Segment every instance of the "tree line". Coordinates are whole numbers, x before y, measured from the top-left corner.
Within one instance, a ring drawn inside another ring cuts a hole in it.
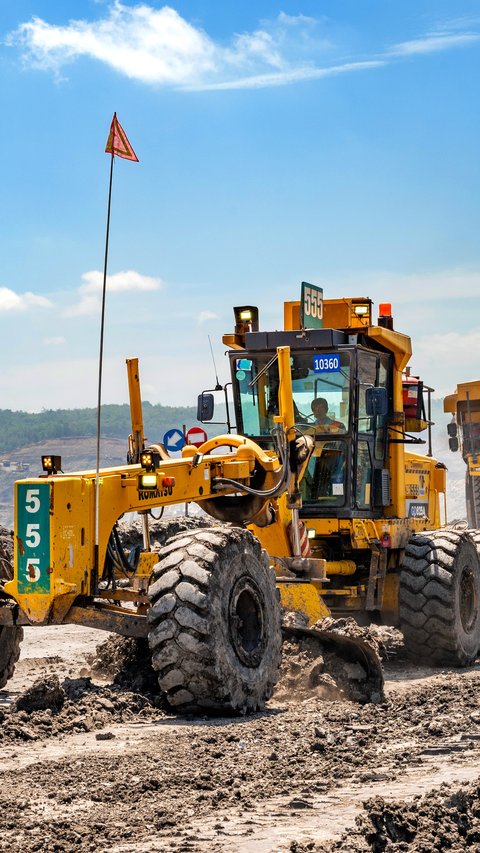
[[[73,409],[43,410],[37,413],[0,409],[0,454],[31,444],[54,438],[95,436],[97,427],[97,408]],[[187,428],[198,424],[195,407],[173,407],[143,402],[144,429],[146,438],[152,443],[161,441],[165,432],[172,427],[181,428],[184,424]],[[118,405],[102,405],[101,422],[101,430],[102,436],[114,438],[126,438],[131,431],[130,410],[128,404]]]

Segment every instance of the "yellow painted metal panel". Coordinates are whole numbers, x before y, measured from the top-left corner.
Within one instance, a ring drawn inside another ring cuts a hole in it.
[[[330,615],[329,611],[322,598],[320,593],[315,586],[309,583],[285,583],[279,582],[277,586],[280,592],[281,606],[287,610],[298,611],[304,614],[308,617],[308,626],[314,625],[317,621]]]
[[[327,561],[325,566],[327,575],[350,575],[354,574],[357,569],[355,562],[351,560],[339,560],[337,561]]]
[[[459,402],[466,402],[468,393],[471,401],[480,400],[480,380],[476,381],[474,381],[463,383],[459,383],[454,393],[445,398],[444,403],[444,411],[455,413],[456,405]],[[450,408],[445,408],[446,404]]]
[[[6,585],[8,593],[14,596],[22,609],[34,624],[49,621],[60,621],[75,597],[90,592],[90,575],[94,564],[93,557],[94,505],[93,496],[94,482],[67,476],[62,478],[38,478],[27,481],[30,487],[25,494],[35,493],[35,486],[50,485],[50,540],[48,573],[50,577],[49,589],[45,592],[37,592],[33,589],[23,591],[23,582],[20,574],[23,563],[22,554],[28,543],[28,535],[24,542],[17,538],[14,562],[14,579]],[[16,513],[21,511],[17,498],[19,484],[17,482],[15,493]],[[64,603],[57,600],[62,597],[66,597]],[[42,536],[42,529],[37,533]]]
[[[300,301],[286,301],[284,304],[284,330],[300,330]]]
[[[144,552],[140,554],[138,565],[136,572],[136,577],[149,577],[151,574],[155,565],[159,562],[159,554],[156,552]]]
[[[382,612],[387,612],[389,615],[389,621],[398,622],[399,600],[399,575],[390,573],[386,575],[385,579],[383,597]]]
[[[380,326],[373,326],[368,329],[369,337],[374,338],[385,347],[386,350],[392,352],[394,356],[396,369],[400,374],[401,380],[401,373],[408,363],[412,353],[411,341],[410,337],[395,330],[391,330]],[[403,410],[403,404],[398,410]]]

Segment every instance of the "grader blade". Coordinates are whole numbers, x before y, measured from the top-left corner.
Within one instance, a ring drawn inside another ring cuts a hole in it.
[[[318,644],[318,655],[324,657],[328,665],[327,670],[335,672],[335,679],[347,699],[364,704],[371,702],[378,704],[382,702],[384,697],[384,679],[380,659],[374,647],[367,641],[361,637],[354,637],[332,630],[324,630],[315,627],[287,626],[283,625],[282,631],[285,639],[293,639],[297,641],[308,641]]]

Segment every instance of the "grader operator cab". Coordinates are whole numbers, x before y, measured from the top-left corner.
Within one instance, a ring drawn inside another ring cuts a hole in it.
[[[445,466],[431,457],[413,453],[405,447],[421,440],[410,433],[429,428],[420,415],[422,390],[418,386],[415,413],[405,386],[411,384],[405,372],[412,351],[409,337],[394,330],[390,306],[383,304],[376,324],[367,298],[322,300],[318,289],[304,285],[300,302],[286,302],[284,331],[261,331],[254,306],[235,309],[235,331],[222,339],[229,349],[236,431],[207,440],[200,448],[184,447],[181,459],[171,459],[162,444],[145,445],[137,361],[128,360],[132,429],[126,466],[95,471],[61,474],[59,459],[44,459],[45,475],[17,482],[15,492],[15,574],[4,586],[0,602],[0,663],[5,681],[17,654],[22,624],[77,623],[148,639],[159,682],[171,705],[180,710],[253,710],[261,707],[271,694],[277,675],[281,645],[281,609],[305,618],[288,620],[293,632],[311,632],[343,656],[362,664],[365,677],[379,685],[379,661],[364,641],[321,629],[322,617],[352,615],[359,623],[380,622],[401,626],[409,652],[419,660],[462,666],[475,659],[480,643],[480,572],[476,543],[470,532],[440,526],[440,498],[445,492]],[[220,524],[176,536],[157,553],[151,550],[148,518],[154,508],[195,502]],[[142,553],[124,554],[117,530],[117,520],[130,511],[140,512],[145,526]],[[207,391],[199,398],[199,417],[213,419],[213,396]]]
[[[447,427],[450,451],[456,452],[460,449],[464,461],[466,465],[465,486],[466,505],[468,525],[472,528],[480,528],[480,380],[459,384],[454,393],[444,398],[444,411],[452,415],[452,419]]]

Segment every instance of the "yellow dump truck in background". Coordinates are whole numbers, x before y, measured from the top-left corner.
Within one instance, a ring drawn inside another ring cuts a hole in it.
[[[480,380],[459,384],[454,393],[444,398],[444,412],[452,414],[452,420],[448,425],[449,446],[451,451],[455,452],[460,451],[466,464],[465,491],[467,516],[469,527],[480,528]]]

